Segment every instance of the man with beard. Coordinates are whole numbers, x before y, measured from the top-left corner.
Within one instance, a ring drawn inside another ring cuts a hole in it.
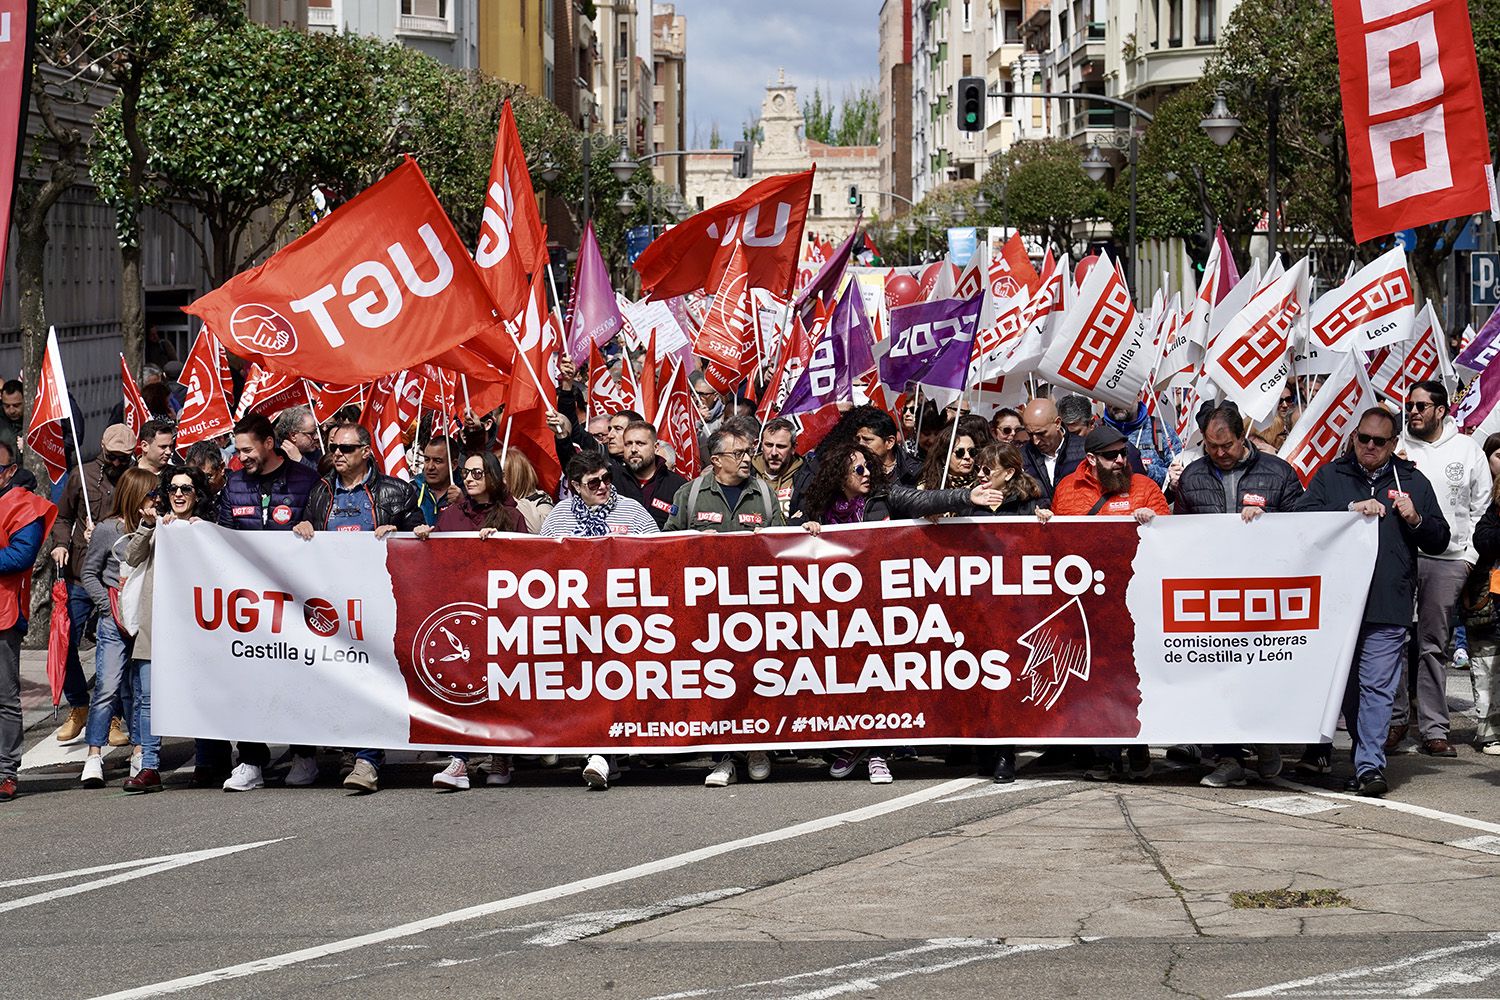
[[[623,450],[620,458],[609,460],[615,489],[620,495],[639,502],[651,515],[660,529],[673,511],[673,498],[687,480],[670,468],[665,460],[657,454],[657,432],[653,425],[642,420],[633,420],[624,426],[620,436]]]
[[[756,474],[766,481],[777,498],[783,517],[789,520],[798,508],[802,492],[815,470],[813,465],[796,451],[796,427],[789,419],[778,417],[768,422],[762,430],[760,454],[752,461],[752,467]]]
[[[93,613],[93,604],[81,583],[79,573],[93,527],[90,517],[102,519],[114,494],[115,485],[134,460],[136,437],[126,424],[112,424],[102,434],[100,455],[69,477],[59,502],[58,514],[50,532],[51,556],[67,586],[70,627],[63,688],[70,713],[56,733],[58,741],[66,743],[81,737],[86,722],[90,697],[89,686],[77,653],[85,628]],[[128,735],[117,716],[111,723],[109,742],[113,747],[128,744]]]

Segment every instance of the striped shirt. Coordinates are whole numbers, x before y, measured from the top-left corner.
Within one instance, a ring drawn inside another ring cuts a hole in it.
[[[612,535],[639,534],[654,534],[660,531],[656,521],[640,503],[627,497],[617,496],[614,507],[607,515],[606,520]],[[542,523],[538,534],[548,537],[582,537],[583,533],[573,514],[573,505],[570,498],[553,507]]]

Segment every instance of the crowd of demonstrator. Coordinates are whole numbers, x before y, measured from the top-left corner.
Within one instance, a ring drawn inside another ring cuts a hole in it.
[[[1489,574],[1500,555],[1500,518],[1495,501],[1500,434],[1480,443],[1456,431],[1443,385],[1426,381],[1410,389],[1403,419],[1383,408],[1363,413],[1343,455],[1319,470],[1307,488],[1274,452],[1299,415],[1290,389],[1269,426],[1251,427],[1232,403],[1205,404],[1196,416],[1202,446],[1186,453],[1174,432],[1146,410],[1101,409],[1081,396],[1039,397],[985,419],[957,407],[907,406],[899,419],[873,406],[852,407],[808,453],[799,452],[796,425],[782,418],[758,425],[748,404],[692,379],[703,423],[704,473],[689,482],[672,470],[671,451],[641,414],[622,412],[588,422],[568,365],[551,421],[565,478],[557,497],[543,491],[530,461],[498,438],[494,419],[475,420],[450,438],[418,427],[410,450],[420,471],[411,484],[375,471],[369,433],[348,409],[321,428],[305,407],[243,418],[221,443],[200,442],[177,454],[172,420],[154,417],[137,436],[121,423],[104,430],[98,455],[68,476],[54,504],[41,496],[0,427],[0,801],[13,798],[22,743],[18,652],[27,627],[32,566],[45,550],[66,584],[71,621],[63,692],[69,711],[55,739],[88,744],[81,784],[103,787],[107,747],[132,747],[126,792],[158,791],[160,741],[150,726],[152,554],[156,526],[172,519],[199,519],[242,531],[291,531],[315,545],[318,532],[523,533],[582,538],[675,531],[743,531],[788,525],[807,528],[902,519],[1125,515],[1146,526],[1156,517],[1230,512],[1250,521],[1267,512],[1352,510],[1379,521],[1379,551],[1343,707],[1355,764],[1346,788],[1370,796],[1387,792],[1386,755],[1412,736],[1420,753],[1453,758],[1445,682],[1449,662],[1472,672],[1480,752],[1500,756],[1496,619]],[[263,787],[274,767],[268,746],[199,740],[192,784],[243,792]],[[1284,765],[1278,746],[1169,747],[1167,757],[1203,768],[1202,784],[1220,788],[1277,776]],[[1110,746],[1051,753],[1096,780],[1149,778],[1154,765],[1147,746]],[[888,784],[899,748],[827,751],[828,771],[839,779],[864,770],[871,782]],[[718,756],[704,782],[712,788],[771,776],[770,751]],[[359,793],[379,790],[382,749],[345,750],[342,786]],[[314,747],[296,746],[277,775],[285,786],[312,786],[323,773]],[[1015,780],[1015,747],[960,748],[999,783]],[[621,760],[597,753],[583,760],[583,781],[601,790],[619,775]],[[470,756],[455,752],[432,781],[440,789],[470,788]],[[1331,746],[1306,746],[1293,769],[1306,777],[1332,770]],[[513,761],[494,753],[483,771],[487,786],[509,784]],[[19,383],[5,386],[6,422],[20,425]],[[78,657],[91,622],[94,639],[92,680]]]

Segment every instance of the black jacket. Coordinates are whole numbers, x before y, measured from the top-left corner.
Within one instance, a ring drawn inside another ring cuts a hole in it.
[[[1480,563],[1492,562],[1500,558],[1500,506],[1493,502],[1474,528],[1473,541],[1480,557]]]
[[[981,518],[986,517],[997,517],[1020,516],[1034,517],[1037,509],[1047,506],[1041,498],[1025,499],[1017,496],[1008,500],[998,508],[980,507],[969,504],[966,509],[960,516]]]
[[[895,451],[896,459],[895,467],[887,475],[887,479],[892,483],[907,487],[914,487],[920,482],[924,462],[916,456],[909,453],[903,448],[898,447]]]
[[[942,490],[921,490],[898,485],[890,485],[870,495],[866,502],[863,521],[868,522],[919,518],[944,514],[962,514],[970,509],[970,488],[958,488]],[[799,525],[811,521],[820,521],[822,517],[813,517],[797,512],[792,522]]]
[[[615,489],[620,495],[638,501],[650,513],[660,527],[664,526],[673,509],[673,499],[679,489],[686,483],[686,479],[668,467],[664,459],[658,457],[652,477],[643,485],[621,460],[609,459],[609,467]]]
[[[1319,469],[1303,495],[1293,507],[1298,511],[1344,511],[1354,502],[1376,498],[1388,511],[1380,520],[1378,554],[1365,605],[1364,620],[1365,624],[1407,627],[1412,622],[1417,576],[1417,550],[1430,555],[1442,554],[1448,546],[1450,531],[1430,483],[1409,460],[1394,458],[1372,482],[1352,454],[1346,454]],[[1400,490],[1407,492],[1422,520],[1413,529],[1392,508],[1399,475]]]
[[[1247,506],[1257,506],[1268,512],[1291,511],[1304,492],[1295,470],[1281,458],[1250,447],[1245,460],[1229,473],[1222,473],[1207,456],[1197,459],[1183,470],[1175,491],[1174,514],[1236,513]],[[1235,488],[1236,499],[1233,508],[1226,505],[1225,478],[1237,475],[1239,480]]]
[[[1025,471],[1042,485],[1044,502],[1050,503],[1056,484],[1074,472],[1084,459],[1086,452],[1083,438],[1065,431],[1063,440],[1060,445],[1054,475],[1048,478],[1045,459],[1039,448],[1029,440],[1022,448],[1022,455]],[[1126,443],[1128,462],[1135,473],[1146,475],[1146,469],[1139,450],[1127,441]]]
[[[425,522],[417,503],[417,492],[410,484],[398,479],[376,473],[364,486],[370,493],[376,527],[391,525],[402,531],[409,531]],[[337,472],[318,482],[309,495],[302,519],[311,522],[315,530],[326,530],[329,521]]]
[[[242,469],[229,472],[219,502],[218,522],[220,526],[240,530],[291,530],[293,525],[305,519],[304,510],[310,493],[319,481],[316,472],[304,465],[289,460],[277,449],[283,460],[276,472],[268,476],[251,476]]]

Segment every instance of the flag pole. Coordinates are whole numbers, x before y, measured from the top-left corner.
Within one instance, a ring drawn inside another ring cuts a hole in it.
[[[505,427],[503,435],[500,459],[503,470],[508,452],[508,448],[512,427],[513,417],[507,414]]]
[[[527,354],[522,348],[514,332],[507,327],[507,332],[532,379],[545,406],[549,417],[558,413],[555,407],[547,398],[546,392]],[[467,383],[465,382],[466,404],[467,402]]]
[[[80,482],[80,494],[84,502],[86,517],[86,525],[91,532],[94,526],[94,522],[86,484],[83,480],[84,476],[81,454],[81,449],[77,433],[76,422],[72,414],[71,405],[69,405],[69,414],[68,423],[75,450],[75,461],[77,465]],[[57,362],[60,368],[61,363],[60,357]],[[62,391],[66,393],[65,386]]]
[[[321,425],[314,412],[315,431],[319,445],[320,451],[326,452],[327,450],[321,430]],[[302,380],[304,391],[308,397],[309,401],[309,409],[312,409],[313,392],[309,381],[304,377]]]

